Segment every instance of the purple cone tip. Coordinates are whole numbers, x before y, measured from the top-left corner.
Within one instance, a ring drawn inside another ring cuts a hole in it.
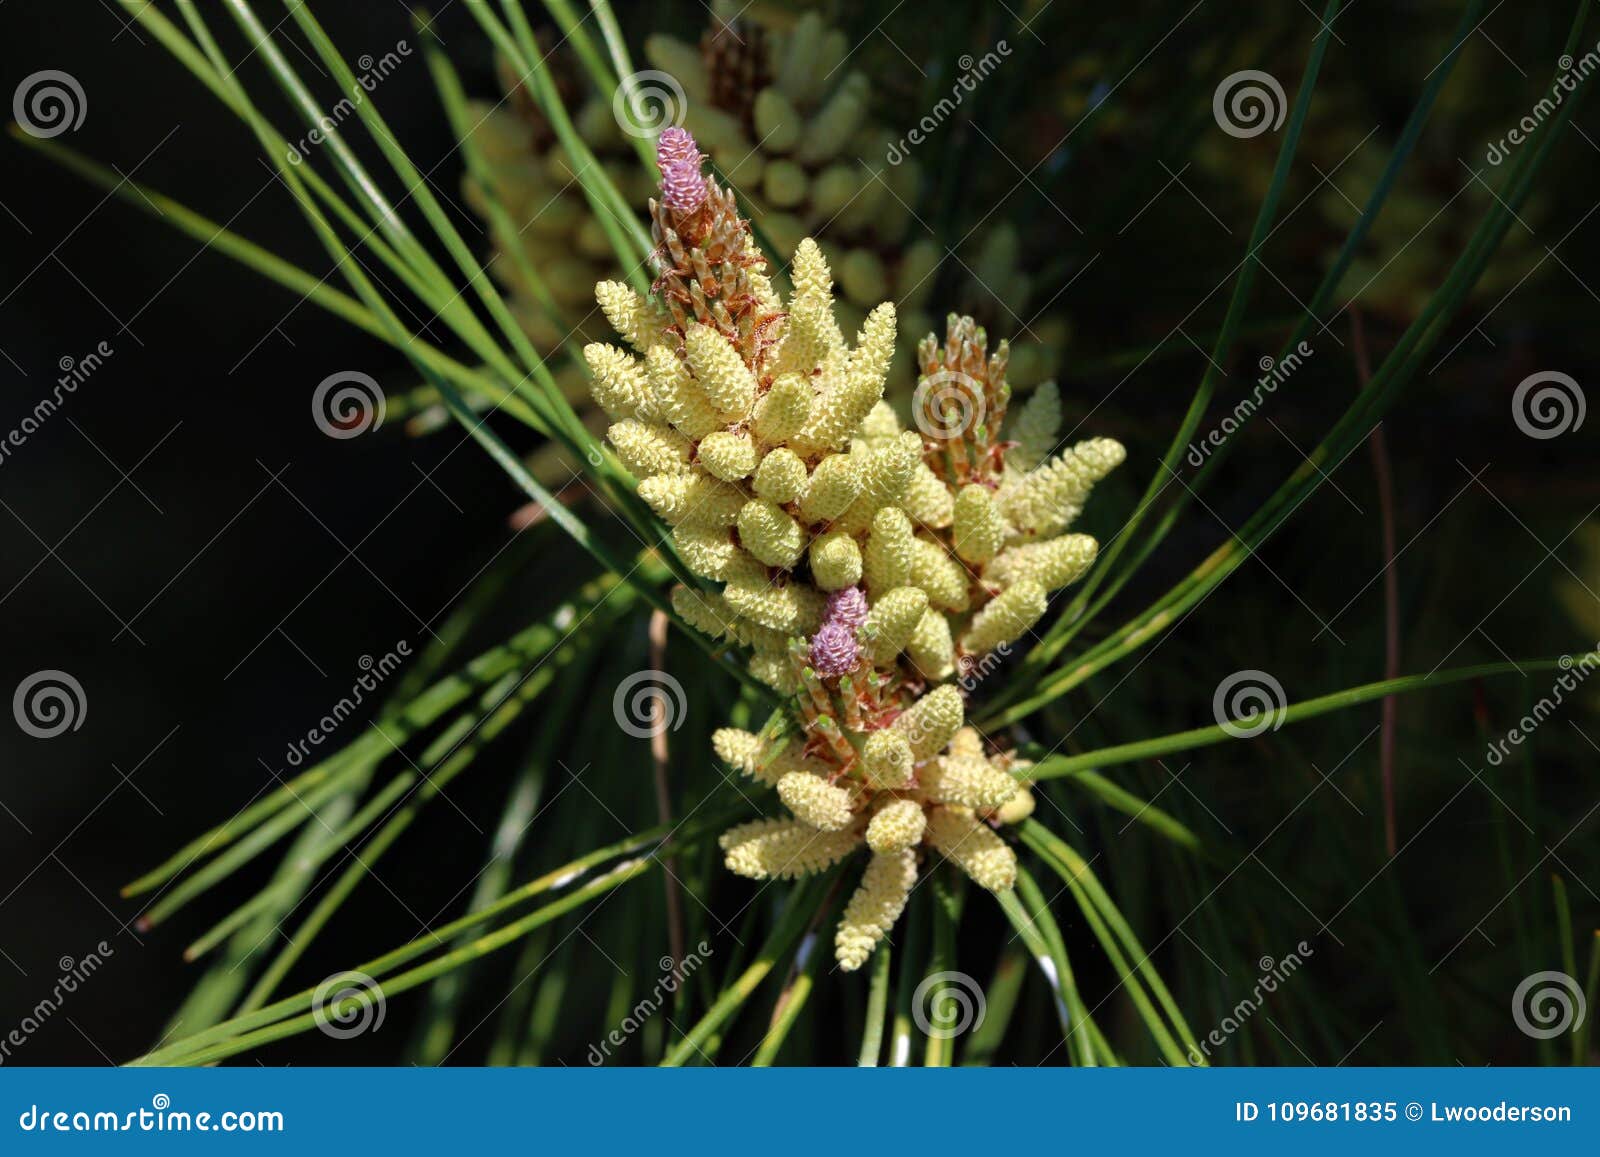
[[[699,163],[703,158],[691,133],[681,127],[671,126],[662,131],[657,140],[657,163],[664,168],[669,164],[681,162]]]
[[[859,587],[853,586],[831,592],[828,596],[825,613],[825,621],[839,622],[853,630],[861,626],[867,618],[868,608],[866,597]]]
[[[690,214],[699,210],[707,198],[706,182],[700,170],[704,158],[688,130],[673,126],[662,131],[657,142],[657,160],[661,173],[662,201],[670,210],[680,214]]]
[[[866,621],[868,610],[866,596],[857,586],[831,592],[827,600],[823,624],[812,638],[810,652],[812,666],[822,677],[836,677],[847,673],[855,668],[860,653],[855,631]]]
[[[854,629],[838,621],[828,621],[821,626],[811,640],[810,649],[811,665],[819,675],[825,678],[837,677],[848,673],[856,667],[859,651]]]

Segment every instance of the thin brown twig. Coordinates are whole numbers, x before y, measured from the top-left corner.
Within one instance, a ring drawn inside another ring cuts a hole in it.
[[[652,721],[650,741],[655,791],[659,822],[670,831],[672,820],[668,772],[669,753],[668,734],[672,720],[668,714],[668,696],[659,694],[651,697]],[[670,949],[675,969],[682,966],[686,954],[682,903],[676,859],[664,853],[671,843],[670,833],[661,846]],[[664,612],[657,610],[652,613],[648,628],[650,663],[653,670],[664,673],[667,637],[670,621]]]
[[[549,513],[548,509],[542,502],[530,501],[512,511],[507,520],[511,529],[519,532],[537,525],[545,521]],[[570,508],[582,501],[589,491],[581,482],[575,481],[566,484],[554,494],[555,498]]]
[[[1385,607],[1385,679],[1398,678],[1400,669],[1398,579],[1396,571],[1394,494],[1392,468],[1382,422],[1373,429],[1368,441],[1379,497],[1383,558],[1383,583]],[[1397,699],[1391,695],[1381,701],[1380,765],[1384,808],[1385,844],[1388,856],[1395,856],[1397,848],[1394,768],[1397,720]],[[1361,389],[1366,389],[1372,378],[1364,325],[1359,310],[1351,309],[1352,345]]]
[[[777,1025],[793,997],[795,985],[807,961],[798,950],[775,1002],[768,1023],[769,1030]],[[845,881],[845,877],[841,875],[833,883],[818,905],[800,941],[801,949],[805,946],[807,938],[816,936],[823,921],[836,901]],[[818,951],[817,945],[813,944],[810,951]]]

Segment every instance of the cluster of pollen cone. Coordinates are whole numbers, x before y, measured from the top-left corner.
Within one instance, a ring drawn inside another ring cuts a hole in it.
[[[1069,531],[1095,483],[1125,457],[1117,441],[1095,438],[1053,455],[1061,407],[1054,386],[1040,387],[1007,423],[1006,344],[989,354],[985,334],[968,319],[951,317],[944,342],[930,335],[921,343],[914,430],[905,430],[882,396],[896,338],[895,309],[886,302],[871,311],[850,345],[835,318],[831,272],[816,244],[803,240],[793,255],[790,298],[782,301],[729,191],[705,179],[696,141],[680,128],[658,138],[661,196],[650,204],[658,277],[648,300],[619,282],[602,282],[595,292],[606,317],[630,349],[597,343],[585,349],[596,399],[612,419],[607,441],[639,482],[638,493],[669,526],[676,553],[708,585],[674,590],[673,606],[690,626],[749,654],[750,671],[793,703],[791,730],[765,735],[723,728],[713,742],[723,761],[776,793],[789,814],[735,826],[721,840],[728,869],[754,879],[790,878],[826,870],[864,845],[871,855],[836,933],[836,958],[846,971],[862,965],[902,912],[926,848],[941,854],[987,890],[1011,889],[1017,872],[1014,851],[995,829],[1031,813],[1026,764],[965,726],[963,689],[1042,618],[1049,593],[1076,580],[1096,558],[1096,540]]]

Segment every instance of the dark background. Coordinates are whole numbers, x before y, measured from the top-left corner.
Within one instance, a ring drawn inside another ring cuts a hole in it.
[[[130,925],[139,908],[117,897],[120,886],[241,805],[285,765],[285,747],[355,683],[361,656],[381,657],[405,639],[415,652],[450,603],[511,536],[504,521],[519,499],[484,455],[452,434],[422,442],[398,436],[330,440],[311,422],[310,391],[334,369],[361,370],[395,390],[415,381],[404,358],[7,140],[4,144],[4,302],[0,315],[5,424],[11,428],[54,383],[60,357],[80,359],[104,339],[115,352],[43,428],[0,466],[0,592],[0,681],[8,690],[41,666],[69,671],[83,684],[88,710],[80,730],[46,742],[7,726],[0,736],[0,881],[0,990],[9,1028],[55,983],[57,958],[82,959],[103,938],[116,956],[16,1057],[16,1063],[121,1061],[149,1045],[200,969],[180,964],[184,927],[141,936]],[[323,274],[330,264],[240,125],[149,37],[97,2],[8,4],[0,15],[0,75],[11,85],[42,66],[70,71],[86,87],[89,114],[72,145]],[[455,190],[460,170],[424,68],[403,69],[386,84],[383,107],[444,190]],[[430,881],[443,888],[457,843],[475,865],[479,836],[455,812],[421,834],[435,852],[383,875],[431,923]],[[320,14],[337,43],[381,55],[410,32],[404,7],[377,3],[328,5]],[[408,936],[422,930],[395,900],[369,917]],[[462,33],[470,62],[487,58],[460,18],[439,23],[447,43]]]
[[[148,1048],[198,972],[178,960],[195,921],[140,934],[117,888],[250,798],[284,768],[284,747],[351,687],[361,658],[419,642],[511,537],[506,520],[521,498],[478,448],[457,436],[326,438],[311,421],[310,391],[334,370],[361,370],[398,392],[415,380],[405,358],[6,140],[0,222],[0,427],[12,427],[52,385],[58,362],[108,342],[115,352],[38,433],[0,464],[0,690],[45,667],[73,673],[87,694],[80,730],[47,742],[0,725],[0,1034],[50,989],[60,958],[81,959],[103,939],[116,950],[105,969],[11,1059],[27,1064],[117,1062]],[[1400,542],[1419,537],[1403,571],[1408,630],[1445,641],[1405,665],[1425,671],[1462,634],[1473,638],[1450,665],[1590,646],[1552,592],[1563,575],[1548,553],[1598,502],[1593,414],[1581,436],[1544,444],[1517,437],[1503,417],[1518,379],[1550,364],[1592,381],[1596,224],[1583,214],[1595,199],[1594,130],[1571,134],[1545,181],[1567,270],[1550,266],[1476,335],[1463,323],[1442,345],[1467,340],[1388,427],[1396,465]],[[65,142],[322,274],[329,264],[241,126],[157,45],[103,3],[12,0],[0,8],[0,79],[5,91],[41,67],[70,71],[88,91],[88,120]],[[1210,687],[1245,645],[1276,643],[1331,687],[1370,679],[1381,642],[1381,589],[1369,587],[1346,613],[1351,651],[1310,647],[1301,600],[1326,612],[1344,605],[1379,567],[1370,466],[1359,453],[1335,477],[1367,512],[1361,521],[1326,487],[1256,567],[1186,632],[1182,658],[1146,672],[1159,696],[1187,690],[1201,724]],[[1176,194],[1128,256],[1109,259],[1061,301],[1091,345],[1112,350],[1165,331],[1230,264],[1176,256],[1169,241],[1241,248],[1254,203],[1215,174],[1187,178],[1224,214],[1231,234],[1202,239],[1210,221]],[[464,782],[407,837],[426,853],[397,857],[328,932],[319,958],[405,941],[435,922],[477,865],[499,792],[492,772]],[[1163,444],[1201,363],[1189,354],[1155,364],[1104,410],[1099,429],[1151,454]],[[424,67],[411,65],[384,82],[382,110],[439,190],[454,192],[460,168]],[[1484,816],[1450,813],[1409,855],[1419,914],[1479,847]],[[329,3],[317,13],[346,55],[381,54],[410,32],[401,4]],[[1454,19],[1426,6],[1353,19],[1328,69],[1359,76],[1378,47]],[[1232,526],[1298,458],[1273,434],[1212,502]],[[1551,25],[1508,9],[1472,51],[1491,61],[1501,45],[1536,78],[1547,74]],[[1306,446],[1343,406],[1351,377],[1344,365],[1281,413],[1289,437]],[[488,54],[469,18],[446,10],[436,27],[477,92],[491,88]],[[1411,743],[1472,740],[1473,698],[1465,689],[1431,715],[1411,714]],[[1149,587],[1185,571],[1219,532],[1199,513]],[[1546,769],[1556,787],[1593,795],[1593,764],[1576,751]],[[403,1027],[342,1044],[338,1060],[393,1060]],[[1525,109],[1543,82],[1490,69],[1509,109]],[[1471,474],[1486,474],[1515,517],[1485,493],[1451,504]],[[1292,316],[1294,303],[1264,278],[1264,316]],[[1255,781],[1232,779],[1234,802],[1247,811]],[[328,1042],[309,1035],[296,1057],[327,1057]],[[1142,303],[1117,296],[1131,276],[1145,280]],[[258,66],[240,73],[260,93],[269,86]],[[1083,387],[1097,397],[1117,381],[1101,377]],[[1600,904],[1575,887],[1574,896],[1592,916]],[[1580,566],[1567,542],[1555,555]]]

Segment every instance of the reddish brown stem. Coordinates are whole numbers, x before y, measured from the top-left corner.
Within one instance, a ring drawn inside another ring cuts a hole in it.
[[[1398,579],[1396,569],[1395,521],[1392,467],[1383,427],[1380,421],[1368,439],[1379,499],[1383,557],[1383,583],[1385,606],[1385,680],[1399,677],[1400,659]],[[1381,701],[1380,765],[1383,794],[1386,851],[1392,858],[1397,852],[1394,769],[1397,719],[1397,700],[1390,695]],[[1352,308],[1351,317],[1353,349],[1361,388],[1366,389],[1372,377],[1365,332],[1360,312]]]
[[[667,738],[671,723],[666,695],[652,696],[651,749],[655,790],[659,822],[670,830],[672,819],[668,777],[669,747]],[[686,949],[680,888],[676,860],[665,853],[671,842],[670,834],[661,845],[670,949],[675,969],[683,964]],[[666,641],[670,621],[664,612],[657,610],[652,614],[648,628],[651,668],[664,674]]]

